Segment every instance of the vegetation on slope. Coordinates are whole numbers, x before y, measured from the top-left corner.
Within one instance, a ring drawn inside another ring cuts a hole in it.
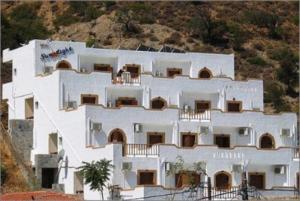
[[[135,49],[140,42],[158,49],[164,43],[187,51],[206,52],[235,53],[236,79],[242,80],[252,78],[264,79],[265,88],[265,105],[267,110],[271,112],[290,111],[298,112],[298,104],[299,88],[298,84],[299,60],[298,54],[299,48],[299,2],[293,2],[165,2],[61,2],[48,1],[31,3],[17,2],[2,2],[2,48],[15,48],[29,40],[36,38],[44,39],[50,37],[56,39],[86,41],[88,46],[113,48],[120,47]]]

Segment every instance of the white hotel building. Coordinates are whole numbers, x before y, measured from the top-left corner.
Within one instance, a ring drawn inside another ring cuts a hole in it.
[[[199,162],[210,178],[214,189],[224,189],[242,185],[241,169],[246,170],[249,185],[261,190],[279,187],[288,188],[296,186],[299,179],[299,155],[294,151],[297,144],[297,117],[295,113],[265,114],[263,98],[263,80],[255,80],[239,81],[234,79],[234,54],[178,53],[87,48],[84,42],[76,42],[34,40],[16,50],[3,50],[3,62],[12,62],[12,82],[3,85],[3,99],[7,99],[9,107],[9,120],[26,120],[33,121],[33,139],[30,159],[43,188],[55,183],[60,184],[66,193],[83,193],[86,200],[100,200],[99,192],[91,191],[88,185],[83,184],[77,168],[82,165],[82,161],[90,162],[105,158],[112,161],[114,166],[109,184],[118,186],[123,199],[132,199],[167,193],[176,188],[181,189],[189,184],[188,171],[182,171],[175,174],[168,174],[169,169],[176,161],[178,156],[183,157],[185,169],[190,171],[193,164]],[[191,175],[197,182],[208,180],[206,175],[196,172]],[[43,157],[50,161],[57,156],[61,159],[54,160],[55,165],[38,164]],[[105,198],[110,198],[109,190],[104,191]]]

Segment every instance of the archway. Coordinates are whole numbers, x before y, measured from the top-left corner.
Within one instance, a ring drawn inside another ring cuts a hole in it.
[[[219,190],[222,189],[229,189],[231,186],[231,175],[228,173],[224,171],[220,171],[222,172],[217,172],[215,175],[215,188]]]
[[[112,130],[109,135],[108,141],[111,143],[121,143],[125,144],[126,142],[126,138],[125,134],[121,129],[117,128],[117,129]]]
[[[208,68],[205,67],[199,71],[198,78],[201,78],[208,79],[212,77],[212,73],[211,72]]]
[[[58,62],[56,66],[56,69],[71,69],[71,65],[68,61],[64,60],[63,60],[59,62]]]
[[[274,149],[275,147],[275,142],[274,138],[271,134],[267,133],[263,135],[260,138],[260,148],[263,149]]]
[[[151,101],[151,108],[154,109],[162,109],[166,107],[167,105],[167,101],[160,97],[156,97],[158,98],[153,98]]]

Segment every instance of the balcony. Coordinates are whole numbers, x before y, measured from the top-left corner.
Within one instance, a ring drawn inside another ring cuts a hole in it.
[[[151,145],[153,146],[146,144],[125,144],[124,151],[124,155],[127,156],[140,156],[144,157],[153,156],[159,156],[159,145]]]
[[[124,72],[120,73],[114,73],[112,77],[113,77],[112,82],[113,84],[126,85],[140,85],[141,83],[141,77],[140,75],[134,76],[131,75],[130,72]]]
[[[198,112],[199,111],[189,110],[181,109],[179,112],[179,118],[180,120],[195,121],[210,121],[211,119],[211,114],[210,110],[207,110],[202,113]]]

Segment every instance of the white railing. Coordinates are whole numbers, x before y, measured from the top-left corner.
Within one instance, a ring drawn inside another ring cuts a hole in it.
[[[210,121],[211,119],[211,112],[210,110],[206,110],[206,111],[202,113],[192,110],[187,110],[181,109],[179,112],[179,119],[182,120],[191,120],[206,121]]]
[[[159,145],[151,145],[153,146],[146,144],[125,144],[124,147],[125,145],[124,155],[127,156],[129,155],[134,156],[158,156],[159,154]]]
[[[113,74],[113,84],[117,84],[130,85],[140,85],[141,81],[141,78],[139,74],[138,76],[133,78],[133,76],[132,78],[129,72],[123,72],[121,76],[117,76],[117,74]]]

